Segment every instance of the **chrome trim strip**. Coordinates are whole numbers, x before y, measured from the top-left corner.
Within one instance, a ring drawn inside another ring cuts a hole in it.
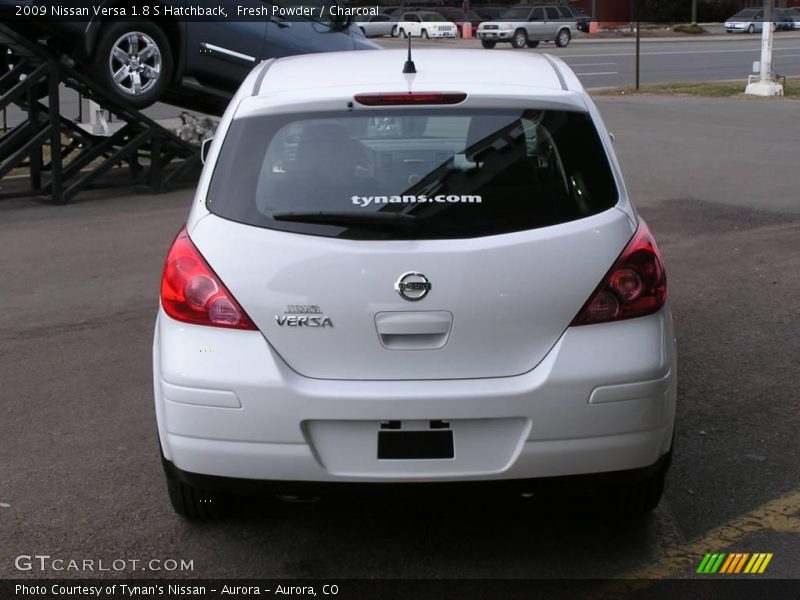
[[[236,59],[253,63],[258,62],[255,57],[244,54],[204,42],[200,44],[201,49],[213,54],[220,54],[231,57]]]

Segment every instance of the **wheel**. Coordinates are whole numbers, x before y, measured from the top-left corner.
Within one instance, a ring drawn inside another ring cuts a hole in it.
[[[408,37],[404,29],[405,28],[400,28],[399,31],[399,37]]]
[[[197,520],[215,520],[223,516],[225,511],[224,498],[221,494],[190,485],[167,475],[166,480],[170,503],[177,514],[188,519]]]
[[[660,502],[663,492],[666,474],[666,470],[662,470],[657,474],[638,482],[623,487],[616,491],[614,502],[614,512],[622,517],[639,517],[645,515],[655,509]]]
[[[511,43],[513,47],[518,49],[526,47],[528,41],[526,32],[522,29],[518,29],[514,34]]]
[[[537,40],[530,40],[526,42],[527,47],[530,48],[535,48],[539,46],[539,41]]]
[[[753,24],[750,24],[747,30],[747,33],[751,34],[755,32],[755,28]]]
[[[112,96],[125,100],[136,108],[144,108],[159,100],[167,88],[172,75],[173,67],[172,51],[167,38],[159,27],[149,22],[117,22],[108,25],[95,50],[95,58],[91,68],[94,77]]]
[[[556,46],[561,48],[565,47],[569,45],[571,39],[571,35],[569,29],[561,29],[558,33],[555,40]]]
[[[487,49],[491,49],[495,48],[496,44],[496,42],[495,41],[485,40],[481,40],[481,44],[483,48]]]
[[[393,26],[391,30],[390,35],[393,39],[394,38],[398,37],[398,30],[397,26]]]
[[[430,39],[430,37],[426,29],[422,29],[421,33],[421,37],[422,37],[426,39]]]

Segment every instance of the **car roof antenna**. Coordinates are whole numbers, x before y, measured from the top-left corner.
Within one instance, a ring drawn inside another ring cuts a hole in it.
[[[407,32],[408,44],[408,52],[407,59],[404,65],[402,73],[406,74],[410,74],[417,73],[416,68],[411,56],[411,34]]]

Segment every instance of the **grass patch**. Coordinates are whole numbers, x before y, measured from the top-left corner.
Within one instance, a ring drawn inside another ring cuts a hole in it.
[[[675,25],[671,28],[673,32],[678,33],[694,35],[704,34],[708,32],[702,27],[695,23],[693,24],[681,24]]]
[[[744,96],[743,92],[747,83],[743,81],[721,81],[723,82],[693,83],[673,83],[642,85],[638,91],[632,87],[614,88],[592,91],[592,95],[611,96],[634,95],[666,95],[711,97],[715,98]],[[800,99],[800,78],[787,78],[784,90],[784,97]]]

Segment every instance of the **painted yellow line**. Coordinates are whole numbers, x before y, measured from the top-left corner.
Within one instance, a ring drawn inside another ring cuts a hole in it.
[[[694,573],[698,563],[706,553],[720,551],[733,546],[751,534],[767,530],[782,532],[800,533],[800,488],[770,501],[752,511],[738,517],[710,531],[702,537],[685,543],[665,548],[659,557],[652,563],[624,574],[617,580],[599,588],[586,597],[603,599],[619,597],[623,598],[634,592],[650,587],[654,581],[681,574]],[[737,567],[736,573],[740,572],[749,555],[745,553]]]

